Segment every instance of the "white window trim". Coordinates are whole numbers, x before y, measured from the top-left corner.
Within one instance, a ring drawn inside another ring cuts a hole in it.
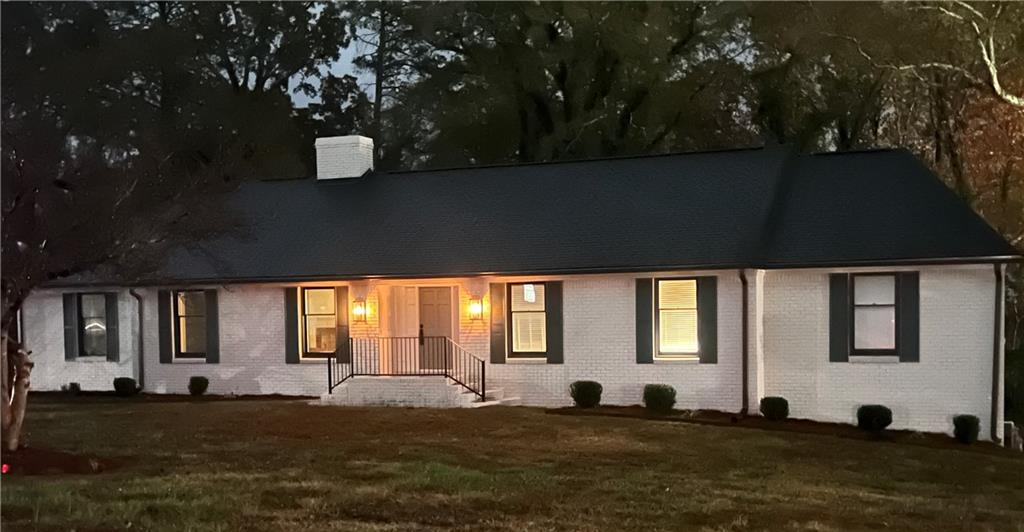
[[[207,298],[205,289],[181,289],[171,291],[171,302],[172,306],[171,313],[172,325],[171,323],[172,341],[172,363],[207,363],[207,359],[209,352],[209,338],[207,337],[203,355],[202,357],[192,356],[181,356],[180,347],[180,324],[181,318],[178,313],[178,302],[177,297],[179,293],[188,292],[198,292],[202,294],[204,299],[204,312],[203,319],[209,321],[208,308],[206,308]]]
[[[848,358],[849,363],[864,364],[870,364],[874,363],[881,364],[897,364],[901,361],[898,355],[861,355],[851,354]]]
[[[522,281],[522,282],[507,283],[506,294],[507,305],[506,320],[506,333],[508,336],[506,348],[506,362],[513,361],[522,361],[527,364],[534,363],[547,363],[547,335],[546,324],[544,335],[545,351],[516,351],[513,349],[515,332],[513,316],[516,312],[535,313],[543,313],[545,320],[545,325],[547,318],[547,303],[545,299],[544,303],[544,310],[540,311],[514,311],[512,308],[512,290],[513,286],[533,285],[543,285],[546,299],[547,292],[546,281]]]
[[[337,286],[309,286],[307,287],[299,287],[298,296],[299,348],[299,360],[300,364],[307,363],[311,364],[318,363],[326,363],[329,359],[337,354],[337,337],[335,353],[323,353],[311,354],[306,352],[306,331],[305,292],[308,289],[330,289],[334,294],[336,305],[334,316],[336,323],[339,310],[337,307]]]
[[[522,364],[526,365],[537,364],[547,364],[547,358],[529,357],[513,357],[506,359],[506,364]]]

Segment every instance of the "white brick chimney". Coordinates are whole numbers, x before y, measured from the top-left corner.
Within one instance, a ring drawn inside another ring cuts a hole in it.
[[[345,178],[356,178],[373,169],[374,144],[372,139],[362,136],[353,135],[349,136],[341,136],[317,138],[315,142],[317,180]]]

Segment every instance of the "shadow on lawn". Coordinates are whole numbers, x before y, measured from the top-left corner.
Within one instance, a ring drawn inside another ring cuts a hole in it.
[[[23,447],[14,452],[7,452],[3,453],[4,474],[23,475],[57,475],[80,474],[94,474],[110,471],[120,466],[124,460],[75,454],[57,450],[32,447]]]

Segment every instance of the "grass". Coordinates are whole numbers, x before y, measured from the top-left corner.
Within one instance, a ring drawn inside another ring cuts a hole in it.
[[[790,433],[632,419],[551,415],[537,409],[501,407],[471,410],[390,409],[323,407],[280,401],[173,402],[81,397],[66,401],[48,398],[33,401],[29,418],[30,444],[123,459],[121,468],[97,476],[4,477],[1,510],[4,530],[432,530],[446,528],[470,530],[870,530],[1024,530],[1024,458],[1012,454],[1000,455]]]

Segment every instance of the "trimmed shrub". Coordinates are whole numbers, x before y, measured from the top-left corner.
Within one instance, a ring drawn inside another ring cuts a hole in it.
[[[81,393],[81,388],[79,383],[75,382],[71,382],[61,386],[61,391],[66,394],[72,396],[76,396]]]
[[[600,402],[603,389],[602,385],[595,381],[576,381],[570,384],[570,393],[576,406],[582,408],[589,408],[596,407]]]
[[[113,380],[114,389],[116,396],[125,397],[133,396],[139,393],[140,390],[136,382],[133,378],[125,377],[118,377]]]
[[[778,421],[785,420],[789,414],[789,410],[788,401],[782,397],[765,397],[760,400],[760,412],[767,420]]]
[[[209,384],[208,378],[201,376],[194,376],[190,378],[188,386],[189,393],[194,396],[201,396],[207,391]]]
[[[892,413],[890,409],[882,405],[863,405],[858,408],[857,413],[858,427],[872,433],[879,434],[892,423]]]
[[[676,402],[676,391],[672,386],[664,384],[648,384],[644,386],[643,399],[646,408],[654,413],[663,414],[670,413]]]
[[[970,444],[977,441],[980,429],[980,421],[978,417],[973,415],[958,415],[953,418],[954,430],[954,435],[957,440],[966,444]]]

